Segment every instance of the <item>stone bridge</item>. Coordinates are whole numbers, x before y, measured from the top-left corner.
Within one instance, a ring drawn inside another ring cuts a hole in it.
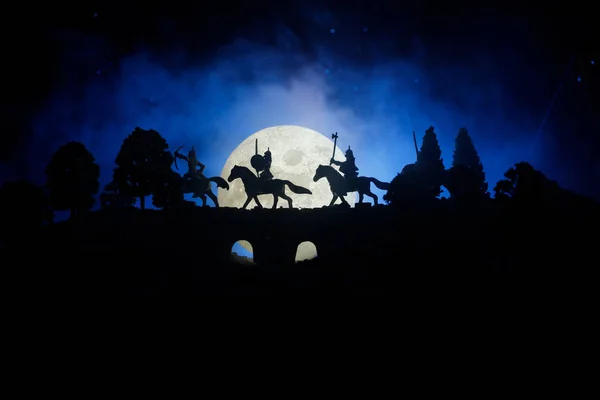
[[[304,210],[280,208],[276,210],[266,209],[241,210],[232,208],[202,209],[196,218],[202,218],[197,223],[208,224],[216,228],[216,234],[207,239],[207,243],[217,259],[228,259],[231,255],[232,246],[238,241],[245,240],[252,245],[254,260],[259,265],[286,265],[294,263],[297,249],[299,244],[306,241],[311,242],[316,246],[318,256],[323,257],[333,256],[354,243],[379,234],[384,234],[383,229],[392,229],[389,219],[392,215],[386,206],[367,207],[359,209],[352,208],[308,209]]]

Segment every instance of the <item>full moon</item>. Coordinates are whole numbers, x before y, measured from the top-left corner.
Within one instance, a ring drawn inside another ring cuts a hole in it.
[[[303,194],[294,194],[286,187],[285,193],[293,199],[293,208],[320,208],[330,203],[332,196],[327,179],[322,179],[317,182],[313,182],[315,171],[320,164],[329,165],[329,161],[332,156],[334,144],[329,138],[313,130],[303,127],[291,126],[276,126],[263,129],[249,136],[236,147],[229,156],[221,172],[221,177],[227,179],[232,168],[236,165],[244,166],[254,171],[250,163],[250,159],[255,153],[255,143],[258,138],[258,154],[263,155],[268,148],[272,154],[271,172],[275,179],[281,179],[288,180],[295,184],[309,189],[313,195]],[[237,179],[230,183],[230,190],[218,189],[218,199],[221,206],[241,208],[247,197],[241,180]],[[299,247],[296,257],[296,261],[304,260],[313,258],[317,255],[313,246],[306,246],[304,244]],[[273,204],[273,196],[265,194],[259,197],[264,208],[271,208]],[[350,193],[344,198],[353,206],[356,202],[356,193]],[[336,146],[335,159],[344,161],[344,152]],[[288,207],[287,201],[280,198],[278,204],[279,208]],[[251,251],[251,247],[246,241],[240,241],[245,250]],[[248,204],[248,210],[257,206],[253,200]]]

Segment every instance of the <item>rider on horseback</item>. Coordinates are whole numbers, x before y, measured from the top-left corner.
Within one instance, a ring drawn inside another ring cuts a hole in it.
[[[339,170],[344,176],[348,181],[348,183],[352,182],[356,178],[358,177],[358,168],[356,167],[355,160],[353,153],[349,146],[347,151],[345,153],[346,160],[343,162],[337,161],[332,157],[330,161],[331,163],[340,167]]]
[[[188,172],[183,175],[184,179],[200,178],[204,177],[203,172],[205,168],[204,164],[197,160],[196,153],[194,148],[192,145],[192,149],[188,152],[188,156],[182,155],[176,150],[174,154],[176,158],[182,159],[187,162],[188,166]]]
[[[270,170],[272,161],[272,156],[270,151],[268,147],[268,149],[264,154],[264,160],[265,164],[263,171],[259,174],[259,178],[263,179],[263,183],[267,183],[267,182],[272,180],[274,176],[273,175]]]

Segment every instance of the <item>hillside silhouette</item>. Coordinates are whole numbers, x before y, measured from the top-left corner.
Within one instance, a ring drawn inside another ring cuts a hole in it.
[[[563,189],[525,161],[508,167],[504,179],[494,184],[491,196],[483,167],[466,127],[459,130],[451,168],[445,169],[433,127],[428,128],[414,164],[404,166],[390,184],[382,205],[351,208],[338,205],[316,209],[239,209],[197,206],[183,198],[184,179],[195,179],[193,169],[184,177],[170,168],[175,158],[159,132],[137,128],[123,141],[112,180],[99,195],[100,210],[91,211],[99,191],[99,170],[91,153],[80,143],[71,142],[59,149],[46,169],[48,180],[44,188],[25,181],[6,183],[0,190],[1,258],[6,278],[13,290],[36,294],[123,294],[127,295],[266,294],[310,293],[329,294],[393,294],[407,290],[407,282],[416,277],[450,277],[463,283],[486,276],[501,282],[516,274],[542,277],[549,274],[588,271],[595,261],[593,242],[600,219],[600,205],[593,200]],[[294,263],[295,248],[304,240],[316,244],[318,256],[312,260]],[[248,240],[254,248],[254,260],[232,253],[232,245],[239,240]],[[53,211],[70,210],[68,221],[53,222]],[[143,209],[147,195],[163,209]],[[442,186],[450,192],[449,198],[439,198]],[[136,197],[141,199],[142,210],[133,206]]]

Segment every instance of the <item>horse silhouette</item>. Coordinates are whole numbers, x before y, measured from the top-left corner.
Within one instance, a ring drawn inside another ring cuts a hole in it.
[[[339,197],[344,205],[350,206],[344,198],[345,195],[352,192],[358,191],[359,197],[359,204],[363,203],[364,194],[371,197],[376,205],[378,204],[378,198],[370,189],[370,184],[374,183],[377,188],[383,190],[387,190],[389,187],[389,183],[379,181],[378,179],[371,177],[344,178],[336,169],[330,166],[323,165],[319,165],[313,178],[314,183],[323,178],[328,180],[333,197],[329,205],[330,206],[334,205],[334,204]]]
[[[292,192],[298,194],[313,194],[309,189],[296,185],[287,180],[275,179],[266,181],[257,177],[252,171],[245,167],[236,165],[232,169],[227,181],[231,182],[236,179],[240,178],[243,182],[247,198],[241,209],[246,208],[253,198],[260,209],[263,205],[259,202],[258,195],[267,194],[272,194],[274,197],[273,210],[277,205],[279,197],[288,201],[289,208],[293,208],[292,199],[284,193],[286,184]]]
[[[202,202],[202,206],[206,206],[207,196],[212,200],[216,207],[219,207],[217,196],[211,191],[211,182],[216,183],[219,188],[229,190],[229,184],[222,178],[218,176],[208,178],[202,175],[183,180],[182,189],[183,193],[193,193],[193,198],[200,198]]]

